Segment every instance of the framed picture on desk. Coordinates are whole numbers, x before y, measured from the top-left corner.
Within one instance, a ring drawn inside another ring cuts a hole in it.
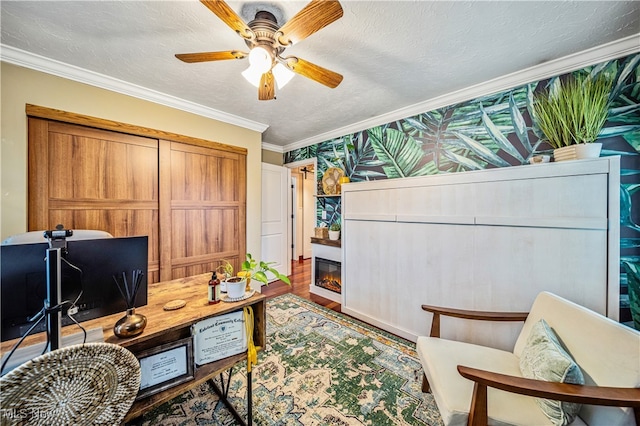
[[[174,386],[194,379],[193,346],[191,337],[166,344],[146,350],[135,355],[139,359],[141,370],[141,385],[136,399],[141,399],[159,392]]]

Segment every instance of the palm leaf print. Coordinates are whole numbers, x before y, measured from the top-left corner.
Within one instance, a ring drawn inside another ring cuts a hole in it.
[[[433,174],[435,166],[432,162],[425,164],[420,164],[424,154],[419,144],[410,136],[396,129],[390,128],[383,129],[382,125],[368,130],[368,135],[377,157],[385,163],[382,167],[388,178],[397,178]]]

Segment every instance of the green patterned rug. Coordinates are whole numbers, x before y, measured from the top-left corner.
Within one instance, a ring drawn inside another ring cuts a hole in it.
[[[396,337],[292,294],[287,294],[267,301],[267,348],[259,354],[258,365],[253,367],[253,416],[255,425],[441,425],[442,421],[432,396],[421,392],[421,368],[412,343]],[[206,383],[145,414],[144,425],[235,425],[235,420]],[[234,369],[229,392],[229,398],[242,417],[246,417],[246,363]]]

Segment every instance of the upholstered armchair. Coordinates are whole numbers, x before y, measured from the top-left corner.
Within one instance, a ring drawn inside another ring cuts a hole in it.
[[[432,393],[446,425],[502,425],[506,424],[529,425],[627,425],[640,424],[640,332],[628,327],[551,293],[543,292],[537,296],[529,313],[480,312],[423,305],[422,309],[433,314],[430,337],[422,336],[417,339],[417,351],[424,371],[423,391]],[[508,321],[525,321],[512,352],[458,341],[448,340],[440,337],[440,323],[442,315],[475,320]]]

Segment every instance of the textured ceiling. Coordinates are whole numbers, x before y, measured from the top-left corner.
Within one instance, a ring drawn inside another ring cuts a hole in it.
[[[256,88],[247,83],[240,73],[249,65],[245,59],[193,64],[185,64],[174,57],[175,53],[239,49],[246,50],[245,42],[198,1],[3,1],[1,7],[1,41],[3,46],[15,48],[168,95],[200,106],[268,125],[263,134],[263,142],[281,146],[290,145],[502,76],[635,34],[640,32],[639,2],[594,1],[342,1],[344,17],[285,51],[286,55],[295,55],[343,75],[345,80],[334,90],[298,75],[270,101],[258,101]],[[305,6],[306,2],[286,1],[267,3],[286,21]],[[229,5],[248,22],[259,7],[256,2],[228,1]]]

